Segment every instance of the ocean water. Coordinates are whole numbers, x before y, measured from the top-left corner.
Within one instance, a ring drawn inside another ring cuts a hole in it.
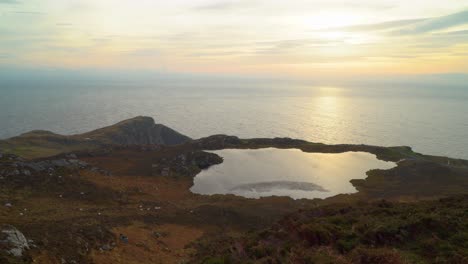
[[[372,87],[321,86],[281,83],[261,83],[198,84],[188,80],[176,83],[154,81],[150,82],[98,81],[0,82],[0,138],[8,138],[33,129],[42,129],[64,134],[81,133],[139,115],[151,116],[158,122],[171,127],[193,138],[197,138],[221,133],[246,137],[288,137],[305,139],[313,142],[367,144],[387,146],[407,145],[422,153],[468,159],[468,88],[392,86],[384,87]]]
[[[267,148],[251,150],[227,149],[213,152],[223,157],[225,162],[202,171],[194,178],[194,184],[190,190],[195,193],[204,194],[233,194],[249,198],[256,198],[270,196],[288,196],[294,199],[307,199],[332,197],[338,194],[348,194],[358,192],[350,182],[351,179],[363,179],[367,177],[366,172],[372,169],[388,169],[395,167],[395,163],[378,160],[374,155],[362,152],[351,152],[335,154],[319,153],[307,153],[297,149],[284,149]]]

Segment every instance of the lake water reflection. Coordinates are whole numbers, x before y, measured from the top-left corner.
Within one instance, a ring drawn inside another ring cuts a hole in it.
[[[344,193],[353,193],[357,191],[350,182],[351,179],[363,179],[367,177],[366,172],[372,169],[388,169],[394,167],[395,163],[378,160],[373,154],[362,152],[349,152],[336,154],[314,153],[307,153],[297,149],[284,149],[267,148],[263,149],[251,150],[227,149],[212,152],[224,157],[224,162],[201,172],[194,178],[194,185],[190,190],[195,193],[206,194],[233,194],[250,198],[256,198],[275,195],[280,196],[289,196],[295,199],[306,198],[325,198]]]

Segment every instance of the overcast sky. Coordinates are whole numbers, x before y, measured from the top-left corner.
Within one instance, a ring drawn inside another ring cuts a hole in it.
[[[265,0],[228,1],[184,0],[156,1],[140,0],[0,0],[0,67],[53,67],[71,69],[136,69],[196,73],[259,74],[291,76],[376,75],[452,73],[468,73],[468,0],[291,0],[287,1]]]

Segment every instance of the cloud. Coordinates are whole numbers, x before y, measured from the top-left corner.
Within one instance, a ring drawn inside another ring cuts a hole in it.
[[[320,46],[332,44],[342,43],[342,41],[340,40],[315,39],[308,38],[306,39],[289,39],[274,41],[257,42],[256,44],[259,46],[267,46],[272,47],[278,49],[292,49],[305,46]]]
[[[427,19],[421,22],[393,32],[395,34],[403,35],[420,34],[426,33],[434,31],[446,29],[452,27],[461,25],[468,24],[468,9],[460,12],[444,16]]]
[[[20,2],[16,0],[0,0],[0,4],[19,4]]]
[[[133,57],[157,57],[161,56],[161,54],[160,50],[151,48],[140,48],[142,49],[138,49],[122,53],[125,55]]]
[[[191,8],[194,11],[218,11],[220,12],[225,11],[250,9],[247,12],[254,11],[257,15],[259,10],[265,14],[268,14],[272,16],[278,16],[282,14],[310,15],[310,13],[317,9],[326,10],[333,10],[347,8],[355,11],[356,9],[363,10],[377,10],[380,12],[398,7],[394,4],[382,3],[358,3],[354,0],[299,0],[291,1],[286,4],[282,4],[281,1],[253,0],[219,0],[208,3],[195,6]]]
[[[437,35],[454,36],[468,36],[468,30],[461,30],[457,31],[454,31],[442,33],[438,33]]]
[[[405,27],[406,26],[411,25],[422,22],[428,20],[425,18],[421,18],[423,19],[415,19],[397,20],[371,24],[360,24],[351,26],[332,28],[328,28],[320,30],[321,31],[328,31],[332,30],[339,31],[382,31],[389,30],[397,28]]]
[[[96,43],[106,43],[112,41],[112,38],[108,37],[98,37],[94,38],[91,38],[92,41]]]
[[[339,31],[356,32],[387,31],[392,35],[410,35],[427,33],[452,27],[461,25],[468,24],[468,9],[463,11],[439,17],[434,17],[413,19],[397,20],[383,22],[370,24],[361,24],[343,27],[328,28],[317,30],[315,31]],[[462,31],[454,34],[462,34],[465,32]]]
[[[43,12],[33,11],[14,11],[13,13],[19,14],[32,15],[40,15],[44,14]]]
[[[44,46],[44,50],[54,50],[54,52],[60,52],[74,54],[79,54],[84,55],[90,51],[90,48],[88,47],[74,47],[63,45],[48,44]]]
[[[0,54],[0,59],[7,59],[15,57],[11,54]]]
[[[229,10],[245,6],[246,4],[245,2],[239,1],[219,1],[219,2],[203,5],[197,6],[193,8],[194,10],[205,11],[216,11]]]
[[[195,9],[202,10],[222,10],[229,9],[232,7],[232,3],[230,2],[220,2],[218,3],[212,4],[199,6],[195,7]]]
[[[334,1],[330,0],[322,1],[313,1],[307,0],[300,4],[303,5],[309,3],[315,6],[318,6],[322,8],[341,9],[345,6],[346,8],[357,9],[368,9],[382,11],[396,8],[399,5],[392,3],[393,4],[388,3],[384,3],[376,1],[366,2],[359,2],[355,0],[338,0]]]
[[[467,44],[468,42],[468,31],[464,34],[456,34],[453,32],[446,32],[448,33],[427,34],[429,35],[420,38],[419,40],[420,44],[419,44],[421,47],[426,44],[426,47],[430,47],[434,49],[437,48],[441,48],[454,46],[462,44]]]
[[[220,52],[215,51],[211,51],[209,52],[199,52],[190,54],[187,56],[194,57],[216,57],[233,56],[244,55],[247,53],[240,51],[218,51]]]
[[[261,56],[270,56],[293,55],[302,54],[306,49],[311,50],[318,49],[322,47],[333,46],[344,43],[342,40],[334,40],[318,39],[309,38],[305,39],[287,39],[275,41],[256,42],[253,46],[255,47],[253,54]]]
[[[56,26],[61,27],[69,27],[74,25],[71,23],[56,23]]]

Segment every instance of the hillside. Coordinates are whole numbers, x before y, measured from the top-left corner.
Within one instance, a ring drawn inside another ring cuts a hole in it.
[[[468,161],[420,154],[405,146],[387,147],[364,145],[330,145],[286,138],[265,138],[241,139],[234,136],[218,135],[192,140],[164,126],[155,124],[151,118],[139,117],[79,135],[65,136],[46,131],[33,131],[2,142],[12,146],[14,151],[24,153],[23,157],[0,152],[0,263],[278,263],[467,263],[467,220]],[[254,199],[231,195],[201,195],[190,192],[195,176],[204,169],[223,162],[223,158],[207,150],[227,149],[294,148],[311,153],[339,153],[353,151],[373,153],[378,159],[396,162],[396,167],[386,170],[369,170],[366,179],[350,181],[359,192],[351,194],[341,194],[325,199],[294,199],[274,196]],[[23,158],[47,154],[51,156],[34,159]]]
[[[208,238],[195,244],[198,254],[192,263],[305,263],[358,263],[367,264],[430,263],[468,263],[468,195],[432,201],[406,204],[383,201],[372,203],[340,204],[324,206],[313,209],[299,211],[284,218],[268,228],[238,237],[221,234],[214,238]]]
[[[123,146],[134,145],[148,145],[152,144],[165,145],[174,145],[190,141],[189,137],[185,136],[170,128],[161,124],[156,124],[153,118],[140,116],[131,119],[125,120],[113,125],[85,133],[81,134],[66,136],[47,131],[37,130],[25,133],[19,136],[4,140],[0,140],[0,152],[11,153],[26,158],[35,158],[51,156],[66,152],[95,149],[107,145],[119,145]]]

